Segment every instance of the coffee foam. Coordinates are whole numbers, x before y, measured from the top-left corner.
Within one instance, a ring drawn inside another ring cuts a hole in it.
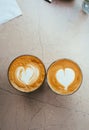
[[[16,69],[15,75],[18,80],[24,84],[28,85],[32,84],[38,79],[39,75],[39,69],[36,67],[32,65],[27,65],[27,67],[25,68],[21,66]]]
[[[18,90],[22,91],[23,92],[30,92],[34,91],[40,87],[41,87],[41,86],[43,83],[45,79],[45,75],[46,71],[45,72],[45,67],[41,60],[34,56],[30,55],[22,55],[24,56],[20,56],[14,59],[11,63],[8,70],[8,78],[12,86]]]
[[[63,85],[64,89],[67,90],[70,84],[74,81],[75,77],[75,73],[74,70],[73,70],[69,68],[65,68],[63,71],[63,69],[59,69],[56,73],[56,78],[58,82],[62,85]]]
[[[48,70],[47,75],[47,81],[49,86],[55,93],[63,95],[67,95],[72,94],[76,91],[77,91],[81,84],[82,80],[82,73],[80,67],[74,62],[68,59],[60,59],[62,60],[58,60],[52,63]]]

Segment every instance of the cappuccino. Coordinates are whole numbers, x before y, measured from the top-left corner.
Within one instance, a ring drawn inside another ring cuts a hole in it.
[[[10,82],[13,87],[23,92],[31,92],[37,89],[42,85],[45,78],[45,72],[46,74],[45,68],[41,60],[34,56],[28,55],[23,55],[25,56],[20,56],[18,57],[14,60],[12,62],[9,67],[8,72],[8,77]]]
[[[68,59],[63,59],[55,61],[53,64],[52,63],[48,70],[47,75],[47,81],[49,86],[52,90],[58,94],[65,95],[71,94],[75,92],[80,86],[82,81],[82,73],[79,66],[74,62]]]

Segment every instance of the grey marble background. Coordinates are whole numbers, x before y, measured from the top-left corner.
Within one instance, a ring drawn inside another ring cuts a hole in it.
[[[89,16],[83,13],[81,8],[82,0],[75,0],[70,2],[66,2],[55,0],[50,4],[42,0],[17,0],[23,13],[23,16],[17,18],[7,23],[0,26],[0,130],[88,130],[89,128]],[[38,90],[32,93],[27,94],[19,92],[10,85],[8,81],[7,74],[8,67],[12,60],[16,57],[24,54],[29,54],[34,55],[40,58],[44,63],[47,69],[52,62],[58,59],[64,58],[68,58],[78,63],[81,68],[83,75],[83,80],[82,84],[80,88],[77,92],[72,95],[68,96],[61,96],[56,94],[51,91],[46,81],[42,87]]]

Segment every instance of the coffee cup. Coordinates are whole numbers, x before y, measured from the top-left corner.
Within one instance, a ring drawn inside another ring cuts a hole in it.
[[[78,90],[81,84],[82,80],[82,73],[80,68],[78,64],[71,60],[67,59],[62,59],[58,60],[52,63],[48,69],[47,74],[47,81],[49,86],[53,92],[54,92],[61,95],[67,95],[72,94]]]
[[[24,92],[30,92],[34,91],[42,86],[43,83],[45,79],[46,72],[45,67],[42,61],[38,58],[34,56],[30,55],[24,55],[20,56],[14,59],[11,63],[8,69],[8,78],[11,85],[18,90]]]

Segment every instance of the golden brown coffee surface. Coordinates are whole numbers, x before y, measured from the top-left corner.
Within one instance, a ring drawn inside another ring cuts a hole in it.
[[[39,88],[42,84],[45,78],[45,68],[43,64],[40,59],[36,58],[38,57],[27,55],[23,55],[25,56],[20,56],[13,60],[9,67],[8,72],[8,76],[9,80],[13,87],[23,92],[31,92]]]
[[[82,81],[82,73],[80,67],[74,62],[68,59],[63,59],[55,61],[53,64],[52,63],[48,70],[47,75],[47,81],[51,89],[58,94],[65,95],[71,94],[75,92],[80,86]]]

